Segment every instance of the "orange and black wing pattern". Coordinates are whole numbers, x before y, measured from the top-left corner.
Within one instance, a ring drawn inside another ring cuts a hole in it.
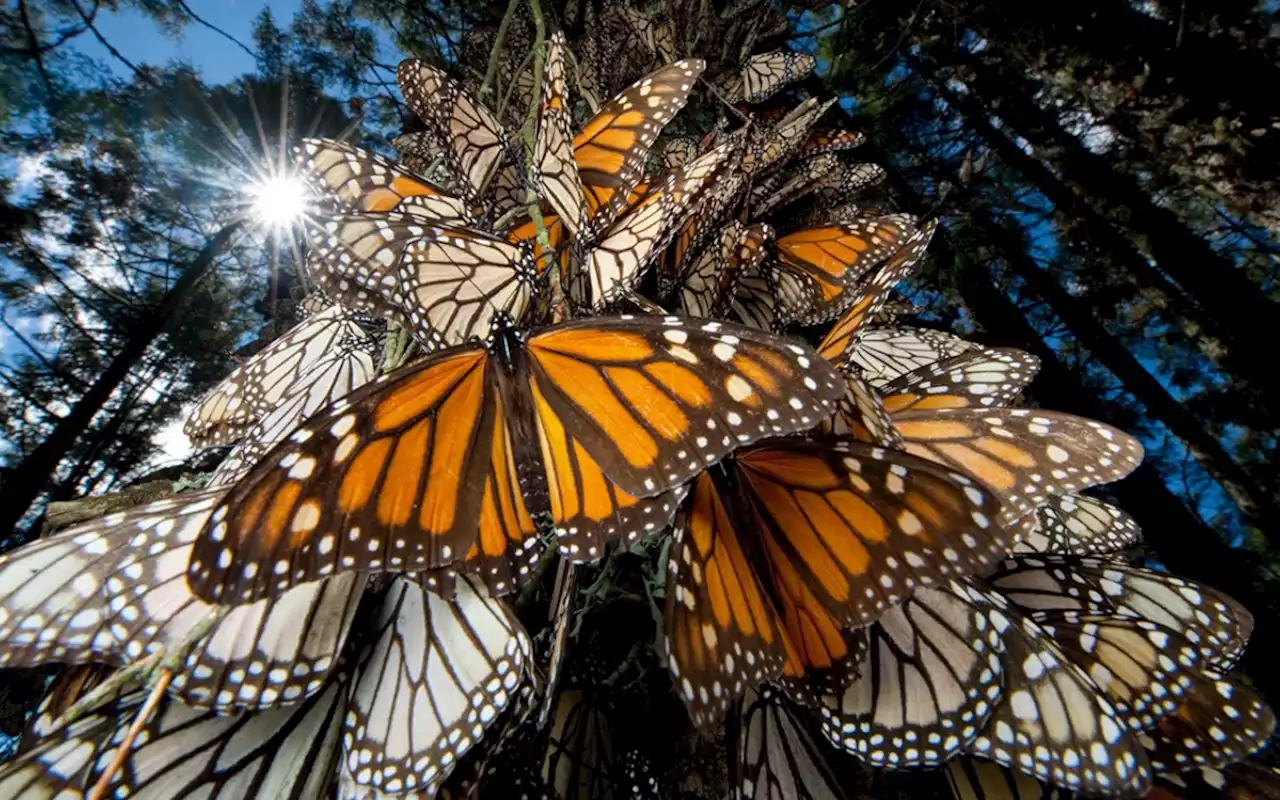
[[[304,139],[293,151],[303,179],[344,210],[357,213],[378,214],[394,211],[405,213],[425,222],[447,225],[468,224],[473,218],[463,201],[447,194],[442,188],[377,154],[343,142],[323,139]]]
[[[306,421],[228,492],[194,545],[187,581],[198,596],[209,601],[237,603],[279,594],[290,586],[341,571],[362,570],[426,571],[446,567],[466,558],[476,544],[477,524],[487,489],[495,413],[485,348],[461,347],[397,371],[360,388]]]
[[[676,511],[683,493],[682,489],[667,491],[651,497],[637,497],[624,491],[608,478],[579,442],[569,432],[556,414],[542,414],[537,419],[538,437],[549,496],[549,507],[561,555],[573,561],[589,561],[601,558],[606,542],[617,541],[629,544],[644,536],[655,534],[666,528]],[[545,407],[545,401],[535,384],[533,401],[538,408]]]
[[[817,324],[830,320],[863,303],[863,299],[890,266],[883,267],[865,288],[859,286],[860,279],[874,267],[889,258],[914,231],[912,219],[901,214],[854,220],[844,225],[800,231],[778,240],[779,261],[775,268],[775,281],[781,305],[788,320],[802,324]]]
[[[930,221],[911,233],[902,244],[865,285],[859,288],[856,299],[836,322],[820,344],[818,350],[824,358],[840,367],[848,363],[859,336],[878,310],[888,301],[889,293],[896,284],[911,274],[922,257],[936,228],[936,222]]]
[[[910,456],[849,441],[820,442],[782,441],[745,449],[732,460],[745,488],[766,524],[761,531],[775,576],[795,572],[795,586],[812,593],[813,600],[843,627],[868,624],[920,586],[931,585],[955,575],[978,572],[997,563],[1013,544],[1012,535],[997,526],[999,501],[970,478]]]
[[[1034,509],[1057,495],[1078,492],[1089,487],[1118,480],[1133,470],[1141,461],[1143,450],[1135,438],[1106,424],[1067,414],[1037,409],[943,409],[928,411],[905,411],[892,418],[910,453],[965,473],[997,494],[1004,501],[1003,522],[1008,526],[1023,519],[1024,524],[1034,525]]]
[[[696,726],[705,727],[719,723],[730,703],[747,688],[784,675],[799,677],[804,669],[790,643],[773,600],[758,577],[752,559],[760,559],[762,553],[751,553],[742,535],[755,536],[749,521],[737,523],[711,473],[704,472],[694,482],[692,492],[677,518],[668,569],[664,626],[671,674]]]
[[[776,244],[780,259],[788,266],[803,272],[824,283],[840,287],[851,286],[872,267],[886,259],[895,252],[912,229],[910,221],[891,214],[887,217],[858,220],[844,225],[799,231],[778,239]]]
[[[677,317],[625,317],[577,320],[529,337],[527,348],[536,415],[545,431],[557,421],[567,429],[609,478],[625,492],[638,497],[650,496],[685,482],[733,450],[760,439],[806,430],[831,414],[843,388],[837,373],[809,349],[773,335],[732,324]]]
[[[574,158],[585,192],[586,207],[593,231],[598,233],[612,224],[626,204],[631,191],[643,178],[647,153],[664,126],[684,107],[694,83],[705,68],[705,62],[693,59],[673,63],[638,81],[604,106],[573,139]]]
[[[890,414],[946,408],[986,408],[1007,406],[1017,398],[1034,377],[1039,368],[1039,359],[1026,352],[1009,348],[983,348],[932,364],[897,378],[883,387],[882,392],[885,407]]]

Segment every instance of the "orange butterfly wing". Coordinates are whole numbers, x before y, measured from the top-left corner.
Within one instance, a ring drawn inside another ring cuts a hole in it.
[[[1034,509],[1056,495],[1079,492],[1084,488],[1121,479],[1140,464],[1143,447],[1132,437],[1108,425],[1059,412],[1019,409],[943,409],[931,411],[908,411],[893,416],[894,424],[905,441],[907,452],[965,473],[997,494],[1004,501],[1003,524],[1034,525]]]
[[[781,441],[744,450],[733,460],[763,519],[775,575],[793,571],[821,607],[843,627],[867,624],[922,585],[931,585],[959,573],[976,573],[996,563],[1013,545],[1013,535],[994,525],[1000,507],[994,497],[969,478],[905,454],[869,447],[860,443],[839,440],[826,442]],[[810,602],[795,590],[788,593]]]
[[[573,561],[594,560],[603,555],[603,546],[608,541],[619,540],[628,544],[643,536],[657,533],[665,528],[675,513],[683,492],[679,489],[640,499],[624,491],[608,478],[579,442],[567,432],[559,417],[552,413],[540,413],[537,418],[538,438],[545,470],[551,516],[555,526],[561,555]],[[534,385],[534,404],[543,411],[548,407]]]
[[[668,586],[664,616],[669,665],[676,685],[696,725],[703,727],[719,722],[731,701],[749,686],[787,674],[798,676],[802,670],[778,614],[755,572],[739,534],[711,475],[704,472],[695,480],[692,494],[678,516],[668,566]]]
[[[687,481],[737,447],[768,437],[806,430],[831,413],[843,388],[837,374],[809,349],[743,326],[677,317],[594,318],[570,323],[530,337],[527,348],[537,414],[545,431],[552,417],[560,420],[602,471],[626,493],[642,498]]]
[[[465,558],[476,543],[477,520],[490,454],[495,415],[487,373],[488,355],[481,347],[463,347],[408,367],[365,385],[305,422],[228,492],[194,545],[187,581],[198,596],[211,601],[240,602],[280,593],[294,583],[348,570],[381,569],[410,572],[446,567]]]
[[[644,174],[645,156],[666,123],[683,108],[694,83],[705,67],[705,62],[693,59],[673,63],[638,81],[604,106],[573,140],[574,156],[585,192],[586,205],[592,231],[597,234],[614,222]]]
[[[890,290],[900,281],[909,276],[922,257],[937,226],[935,221],[930,221],[911,234],[902,245],[884,264],[870,281],[860,289],[856,298],[824,338],[818,348],[819,353],[829,361],[842,366],[848,362],[852,350],[856,347],[857,339],[869,321],[888,299]]]

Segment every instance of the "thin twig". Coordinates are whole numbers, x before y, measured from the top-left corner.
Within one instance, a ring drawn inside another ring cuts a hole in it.
[[[494,45],[491,51],[485,74],[478,93],[478,97],[482,102],[490,90],[496,77],[508,29],[521,0],[509,0],[506,10],[497,30]]]
[[[87,28],[94,36],[108,51],[114,57],[133,71],[136,77],[159,89],[159,84],[150,76],[149,72],[141,69],[126,58],[98,31],[91,18],[81,9],[78,0],[72,0],[71,5],[84,22]]]
[[[533,47],[533,82],[528,112],[522,130],[529,175],[534,177],[533,186],[527,195],[529,215],[534,224],[541,257],[556,257],[541,212],[540,197],[536,189],[539,165],[535,162],[537,129],[541,106],[541,98],[544,75],[546,29],[539,0],[529,0],[535,31],[535,39]],[[565,317],[562,277],[559,270],[553,268],[549,276],[549,298],[554,319]]]
[[[135,740],[154,712],[175,673],[167,669],[162,669],[159,677],[145,703],[136,716],[124,739],[119,745],[111,762],[91,790],[86,793],[85,800],[101,800],[105,795],[114,775],[120,771],[129,755]]]
[[[712,82],[699,75],[700,82],[704,84],[717,99],[728,108],[744,123],[750,123],[751,119],[734,105]]]
[[[29,42],[30,52],[36,64],[37,70],[45,86],[51,103],[56,93],[51,79],[46,70],[41,53],[40,44],[29,17],[25,0],[19,0],[18,6],[23,26]]]
[[[256,61],[259,55],[232,35],[224,30],[214,25],[196,14],[184,0],[177,0],[178,4],[182,9],[192,20],[225,38],[243,51]]]

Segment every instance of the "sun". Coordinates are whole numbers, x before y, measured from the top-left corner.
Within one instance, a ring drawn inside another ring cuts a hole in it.
[[[275,229],[283,229],[299,222],[307,211],[310,192],[306,184],[299,178],[288,175],[267,177],[249,190],[252,200],[250,215],[254,220],[267,227]]]

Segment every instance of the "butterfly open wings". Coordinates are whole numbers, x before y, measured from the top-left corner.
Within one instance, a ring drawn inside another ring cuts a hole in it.
[[[630,503],[672,490],[739,446],[767,437],[805,430],[830,413],[840,390],[838,375],[808,349],[737,325],[672,318],[623,318],[583,320],[535,333],[522,343],[508,336],[498,355],[479,345],[456,348],[367,385],[308,420],[229,493],[196,544],[188,579],[200,596],[238,602],[276,594],[293,584],[347,570],[425,571],[488,558],[501,565],[514,545],[526,541],[534,526],[525,501],[540,495],[521,485],[521,473],[550,484],[553,492],[569,493],[567,481],[586,488],[584,502],[598,526],[614,525],[620,496]],[[540,442],[541,470],[528,470],[532,442]],[[558,519],[563,545],[576,534]]]

